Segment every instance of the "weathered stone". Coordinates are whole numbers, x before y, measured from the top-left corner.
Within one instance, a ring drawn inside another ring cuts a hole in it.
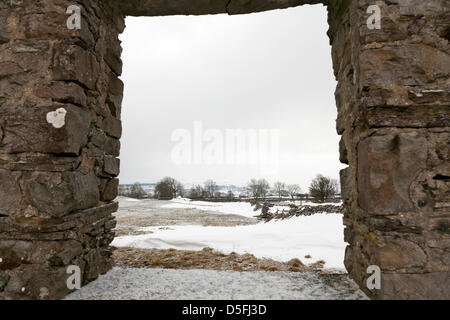
[[[358,168],[358,203],[365,210],[373,214],[390,214],[400,211],[408,211],[413,210],[414,206],[409,197],[409,187],[413,182],[417,173],[426,168],[427,150],[427,141],[425,137],[417,133],[414,132],[410,133],[401,133],[394,135],[372,136],[361,141],[358,147],[358,157],[360,161]]]
[[[118,190],[119,180],[117,179],[108,179],[106,182],[105,186],[102,193],[101,194],[101,200],[104,201],[110,201],[114,200],[117,196],[118,194]]]
[[[417,245],[410,241],[399,239],[385,239],[383,245],[379,248],[378,252],[379,256],[379,260],[381,263],[380,267],[384,270],[391,270],[402,269],[412,267],[420,267],[424,265],[427,261],[426,256],[423,250]]]
[[[0,292],[2,292],[8,283],[8,282],[10,278],[8,274],[6,272],[0,271]]]
[[[49,43],[46,41],[38,41],[22,40],[18,40],[13,43],[11,48],[13,53],[19,54],[30,55],[30,54],[35,55],[35,56],[43,53],[48,51],[50,48]]]
[[[116,176],[118,176],[120,172],[120,159],[114,158],[116,157],[106,155],[104,159],[104,172],[111,175]]]
[[[6,296],[12,299],[50,299],[53,297],[62,297],[70,292],[66,284],[68,276],[65,267],[56,268],[48,266],[44,264],[23,264],[11,272],[9,281],[4,291],[5,291]]]
[[[352,179],[351,170],[348,166],[347,168],[341,170],[340,173],[341,194],[342,199],[345,201],[350,199],[351,190],[352,184]]]
[[[93,49],[95,42],[93,35],[91,34],[87,19],[81,19],[81,30],[71,30],[67,28],[60,28],[65,25],[68,17],[65,13],[66,7],[60,7],[59,12],[32,13],[24,16],[24,20],[23,23],[26,37],[30,39],[52,39],[56,38],[63,39],[68,39],[88,49]]]
[[[97,205],[99,198],[99,192],[95,176],[92,172],[86,175],[76,172],[55,173],[31,172],[25,172],[21,179],[21,187],[23,191],[24,203],[36,209],[34,212],[21,211],[12,213],[16,218],[49,217],[56,217],[65,215],[77,210],[89,208]]]
[[[149,0],[140,0],[136,1],[131,1],[123,2],[120,4],[125,15],[134,16],[158,16],[182,14],[196,14],[200,15],[203,14],[226,13],[227,4],[230,0],[208,1],[202,1],[198,0],[190,1],[178,1],[166,2],[162,0],[155,1]]]
[[[119,140],[116,139],[108,136],[102,131],[98,129],[94,129],[94,131],[90,139],[91,142],[98,147],[103,149],[107,154],[115,156],[119,156],[120,152],[120,144]]]
[[[215,1],[189,0],[167,2],[162,0],[136,0],[121,3],[122,10],[126,15],[137,16],[147,16],[184,15],[193,15],[216,14],[220,13],[239,14],[256,12],[293,7],[305,4],[327,3],[327,0],[251,0],[223,0]]]
[[[384,233],[394,232],[397,234],[401,233],[418,234],[422,234],[423,230],[424,230],[426,225],[419,220],[410,219],[406,213],[399,219],[397,217],[383,216],[378,216],[370,217],[367,222],[368,227],[372,231],[380,231]]]
[[[94,91],[100,70],[99,63],[94,55],[90,52],[78,46],[62,44],[57,44],[55,50],[56,52],[53,63],[53,79],[55,80],[72,81],[80,83]]]
[[[11,61],[6,61],[8,62],[0,62],[0,79],[18,74],[25,71],[16,63]]]
[[[118,45],[114,48],[108,47],[105,54],[104,58],[106,62],[112,70],[119,77],[122,73],[122,61],[120,57],[120,53],[122,52],[120,45],[116,44]]]
[[[348,164],[348,154],[347,149],[345,145],[345,142],[342,136],[341,139],[339,143],[339,159],[341,163]]]
[[[107,95],[106,102],[106,103],[112,115],[117,118],[120,119],[121,110],[121,106],[123,98],[123,95],[114,95],[110,93]]]
[[[7,16],[5,15],[0,15],[0,45],[5,43],[9,42],[10,38],[9,32],[7,30]]]
[[[11,210],[12,212],[14,205],[15,207],[20,199],[20,187],[18,181],[20,177],[20,173],[16,172],[12,172],[8,170],[0,169],[0,214],[7,215]]]
[[[81,149],[87,142],[90,123],[90,118],[88,113],[77,107],[69,104],[61,105],[55,104],[51,106],[33,107],[12,107],[6,106],[0,110],[0,116],[4,120],[3,133],[2,149],[10,153],[29,152],[36,152],[58,154],[67,154],[78,155]],[[63,126],[57,127],[48,121],[48,115],[60,109],[64,109],[66,113],[61,119],[63,119]]]
[[[79,233],[87,227],[106,219],[112,219],[111,214],[118,210],[118,205],[115,201],[109,203],[100,205],[96,207],[78,211],[61,217],[54,217],[42,219],[29,219],[30,224],[20,224],[8,218],[0,220],[0,239],[6,240],[17,239],[22,239],[22,237],[11,236],[11,234],[16,234],[24,235],[23,239],[27,239],[34,240],[39,239],[39,234],[49,234],[69,231],[73,233]]]
[[[361,86],[368,87],[374,86],[378,88],[384,88],[389,89],[390,86],[395,85],[415,86],[422,85],[437,78],[447,76],[450,72],[450,55],[435,48],[422,44],[407,44],[397,47],[373,49],[363,51],[360,56],[361,76]]]
[[[34,246],[32,242],[26,241],[17,241],[12,240],[8,241],[0,241],[0,257],[2,257],[2,262],[0,265],[0,270],[6,270],[13,269],[19,266],[23,263],[31,263],[33,250]]]
[[[87,98],[82,87],[81,87],[75,83],[55,82],[48,85],[41,85],[36,88],[36,96],[43,98],[49,98],[55,101],[65,103],[69,103],[81,106],[87,106]]]
[[[102,128],[105,133],[111,136],[119,139],[122,135],[122,122],[114,117],[110,116],[103,120],[101,128]]]
[[[398,297],[402,297],[404,299],[430,299],[446,300],[450,299],[450,277],[448,276],[448,272],[436,272],[432,273],[410,274],[393,273],[395,274],[383,274],[381,280],[381,285],[383,289],[382,293],[374,293],[381,299],[398,299]]]
[[[444,127],[449,124],[448,110],[449,106],[415,106],[413,107],[397,107],[387,108],[383,107],[377,108],[370,108],[367,112],[367,122],[369,127],[408,127],[413,128]]]
[[[49,154],[33,153],[20,153],[18,154],[0,154],[0,168],[15,171],[52,171],[56,172],[73,171],[80,165],[80,159],[76,157],[55,157]]]
[[[109,73],[108,82],[108,87],[109,93],[116,96],[124,94],[123,93],[124,85],[122,81],[113,73]]]

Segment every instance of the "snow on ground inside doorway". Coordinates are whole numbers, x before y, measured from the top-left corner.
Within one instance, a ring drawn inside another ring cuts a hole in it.
[[[66,300],[110,300],[114,299],[129,300],[218,300],[253,300],[284,299],[298,300],[303,299],[311,300],[330,299],[342,300],[347,299],[368,299],[365,295],[347,275],[321,274],[313,272],[248,272],[202,270],[152,269],[119,268],[117,267],[75,292],[65,297]]]

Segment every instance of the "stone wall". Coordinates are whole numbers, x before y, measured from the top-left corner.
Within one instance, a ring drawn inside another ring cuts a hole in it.
[[[0,259],[0,298],[59,298],[69,292],[66,285],[68,264],[80,266],[84,285],[111,268],[111,252],[109,245],[114,236],[115,221],[110,213],[117,211],[117,204],[113,201],[117,194],[119,167],[119,155],[121,130],[120,113],[123,85],[118,78],[122,71],[120,42],[118,36],[124,29],[124,19],[114,2],[103,1],[19,0],[0,2]],[[69,30],[65,24],[69,16],[66,11],[70,4],[78,4],[82,9],[82,30]]]
[[[361,1],[341,1],[339,6],[329,6],[330,37],[332,42],[334,70],[339,82],[336,94],[338,112],[337,131],[342,137],[340,144],[340,160],[350,166],[341,171],[341,185],[346,208],[345,217],[345,239],[349,244],[346,251],[345,265],[351,276],[369,296],[380,299],[413,298],[450,298],[450,156],[449,152],[450,136],[450,38],[449,2],[444,0]],[[380,290],[368,290],[366,285],[367,275],[366,270],[369,265],[380,266],[382,273]],[[367,6],[377,3],[381,8],[381,29],[370,30],[367,26]]]
[[[114,200],[117,194],[121,127],[120,118],[123,84],[118,78],[122,70],[119,34],[124,30],[124,15],[156,16],[178,14],[248,13],[307,4],[323,3],[328,5],[334,71],[337,79],[336,100],[338,110],[337,131],[342,137],[340,144],[340,160],[350,166],[341,171],[342,192],[345,202],[345,238],[349,245],[346,250],[345,265],[352,278],[373,298],[450,298],[450,216],[449,119],[450,93],[449,4],[447,0],[400,0],[380,1],[358,0],[325,1],[305,0],[132,0],[127,1],[105,0],[1,0],[0,8],[0,298],[60,298],[68,292],[66,268],[70,265],[80,265],[84,285],[111,267],[111,250],[109,245],[113,238],[115,222],[111,214],[118,209]],[[82,29],[74,32],[66,28],[67,6],[77,3],[82,9]],[[383,271],[381,289],[369,291],[366,286],[368,265],[379,265]],[[367,6],[378,4],[382,10],[382,30],[367,28]]]

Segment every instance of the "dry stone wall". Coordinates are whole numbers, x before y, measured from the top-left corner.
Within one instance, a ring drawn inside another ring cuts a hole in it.
[[[121,128],[120,113],[123,85],[118,77],[122,72],[121,51],[118,35],[124,29],[124,18],[114,1],[69,1],[41,0],[0,1],[0,259],[0,298],[26,299],[31,298],[45,299],[62,297],[69,292],[66,283],[68,265],[80,266],[83,285],[111,268],[111,251],[108,244],[113,240],[115,223],[111,213],[117,210],[117,203],[112,201],[117,195]],[[66,11],[71,3],[82,7],[81,30],[69,30],[65,24],[69,16]]]
[[[338,110],[337,131],[342,137],[340,144],[340,161],[349,166],[341,172],[342,195],[345,201],[345,239],[349,244],[346,251],[345,264],[350,275],[370,297],[379,299],[402,298],[450,298],[450,170],[449,166],[450,104],[450,35],[449,4],[448,0],[340,0],[333,1],[295,0],[128,0],[0,0],[0,299],[56,299],[69,292],[66,283],[68,265],[80,266],[83,285],[110,269],[112,263],[110,243],[114,236],[116,201],[118,183],[121,128],[120,119],[123,85],[119,77],[122,71],[120,42],[117,37],[124,29],[124,16],[129,15],[160,16],[178,14],[241,14],[322,2],[328,6],[333,65],[337,80],[336,101]],[[81,30],[69,30],[66,25],[68,6],[76,4],[82,9]],[[366,285],[369,265],[378,265],[382,272],[381,289],[369,290]],[[381,29],[369,29],[367,7],[375,4],[381,8]]]
[[[336,92],[336,101],[338,110],[337,131],[342,137],[340,144],[340,160],[350,166],[341,171],[341,187],[345,205],[345,239],[349,244],[346,251],[345,265],[349,273],[369,296],[380,299],[395,299],[450,298],[450,126],[450,37],[449,2],[409,0],[400,1],[341,1],[339,5],[329,5],[330,38],[332,43],[334,70],[339,83]],[[380,290],[367,290],[367,267],[371,265],[380,266],[382,273]],[[366,25],[368,5],[378,4],[381,10],[381,29],[370,30]]]

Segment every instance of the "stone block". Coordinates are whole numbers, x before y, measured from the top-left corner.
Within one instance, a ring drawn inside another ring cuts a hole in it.
[[[94,38],[90,31],[89,25],[86,19],[81,19],[81,30],[69,30],[66,26],[68,16],[65,11],[66,7],[61,7],[59,12],[54,11],[42,13],[33,13],[23,16],[23,23],[25,35],[28,39],[67,39],[71,42],[73,42],[87,49],[92,49],[95,44]]]
[[[409,188],[415,180],[418,173],[426,168],[427,152],[427,138],[416,132],[401,132],[397,134],[388,134],[380,136],[371,136],[361,141],[358,146],[358,202],[362,209],[371,214],[392,214],[403,211],[414,211],[416,206],[410,201]]]
[[[20,187],[19,183],[20,173],[16,172],[12,172],[8,170],[0,169],[0,214],[5,215],[14,210],[14,208],[18,203],[21,198],[21,194]]]
[[[344,139],[342,136],[339,143],[339,159],[341,163],[348,164],[348,154]]]
[[[393,85],[414,86],[424,85],[429,82],[441,77],[447,77],[450,73],[450,55],[430,46],[423,44],[405,44],[405,45],[392,48],[388,47],[366,50],[360,53],[360,66],[361,88],[369,88],[372,86],[389,90]]]
[[[22,300],[33,299],[50,299],[56,297],[62,297],[70,292],[66,283],[69,275],[66,272],[66,267],[54,268],[44,264],[24,264],[10,272],[10,278],[4,292],[5,296],[9,299],[18,299]]]
[[[36,152],[56,154],[62,154],[79,155],[81,147],[87,144],[90,122],[90,117],[89,113],[75,106],[68,104],[63,105],[55,104],[54,105],[37,107],[14,107],[6,106],[0,110],[0,116],[4,122],[3,129],[3,139],[1,147],[6,151],[11,153],[28,152]]]
[[[348,167],[347,168],[340,170],[340,177],[341,193],[342,199],[347,202],[350,198],[351,193],[352,189],[352,182],[353,184],[352,178],[351,169],[352,168]]]
[[[71,81],[81,83],[89,89],[94,90],[96,87],[97,80],[99,76],[100,68],[99,63],[94,55],[89,51],[75,45],[70,45],[59,43],[55,45],[54,51],[55,51],[52,70],[53,72],[53,79],[56,80]]]
[[[116,176],[118,176],[120,172],[120,159],[114,158],[116,157],[106,155],[104,159],[104,172],[111,175]]]
[[[375,293],[377,298],[386,300],[391,299],[418,299],[427,299],[450,300],[450,277],[448,276],[448,272],[433,272],[431,273],[413,273],[409,274],[397,273],[382,274],[381,281],[381,287],[384,289]]]
[[[0,180],[2,185],[9,188],[6,196],[1,198],[0,205],[0,209],[7,215],[21,223],[32,223],[33,219],[47,219],[66,215],[74,211],[89,208],[96,205],[99,201],[99,192],[95,175],[92,173],[86,175],[76,172],[35,172],[9,173],[5,170],[0,170],[0,176],[5,179]]]
[[[63,82],[57,81],[59,82],[54,82],[47,85],[40,85],[35,89],[36,96],[43,98],[49,98],[55,101],[64,103],[68,103],[81,106],[87,106],[87,98],[83,88],[75,83],[69,83]]]
[[[120,139],[122,135],[122,125],[121,121],[114,117],[110,116],[105,118],[102,122],[102,123],[101,127],[104,132],[110,136]]]
[[[7,29],[7,15],[3,14],[1,14],[0,17],[0,45],[6,43],[8,43],[10,40],[10,35]]]
[[[21,73],[26,71],[17,63],[12,61],[6,61],[4,62],[0,62],[0,79],[1,79],[13,76]]]
[[[103,190],[101,194],[101,200],[104,201],[110,201],[114,200],[117,196],[118,194],[118,190],[119,180],[117,179],[108,179],[105,181],[105,185]]]
[[[90,140],[94,145],[103,150],[108,154],[111,155],[118,157],[120,153],[120,143],[117,139],[107,136],[103,131],[96,128],[95,128],[90,139]]]
[[[387,270],[389,271],[401,269],[405,269],[415,267],[423,267],[427,261],[427,257],[422,248],[413,242],[399,238],[385,237],[381,245],[376,252],[371,253],[378,256],[380,267],[383,271]]]

